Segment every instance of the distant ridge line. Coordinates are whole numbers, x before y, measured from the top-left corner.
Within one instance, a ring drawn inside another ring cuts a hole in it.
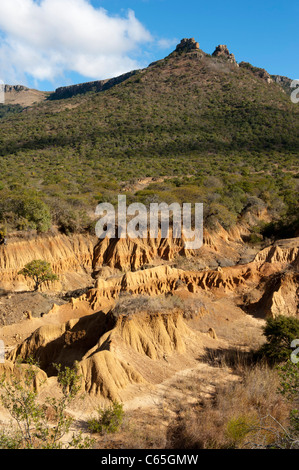
[[[84,94],[88,92],[100,92],[108,89],[114,86],[123,82],[136,74],[140,70],[134,70],[113,78],[96,81],[89,82],[73,85],[61,87],[57,88],[54,93],[51,94],[49,98],[51,100],[57,100],[69,98],[76,95],[80,94]]]

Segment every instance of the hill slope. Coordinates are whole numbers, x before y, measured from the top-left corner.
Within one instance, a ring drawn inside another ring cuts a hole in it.
[[[90,215],[99,200],[115,202],[115,195],[125,188],[129,181],[146,177],[168,179],[162,186],[157,183],[138,192],[127,190],[127,197],[147,203],[151,200],[205,202],[208,213],[230,225],[247,205],[250,197],[256,197],[280,215],[294,212],[297,187],[299,135],[298,130],[298,108],[280,86],[267,74],[247,64],[237,65],[232,55],[221,48],[211,56],[200,50],[198,44],[184,39],[173,53],[105,91],[80,94],[67,99],[43,102],[1,120],[0,152],[1,164],[0,198],[5,201],[5,207],[0,207],[0,216],[7,221],[8,226],[22,228],[39,228],[38,217],[30,217],[23,206],[24,197],[35,202],[40,199],[50,207],[52,220],[65,231],[86,227],[91,222]],[[49,219],[47,210],[43,207],[41,218]]]

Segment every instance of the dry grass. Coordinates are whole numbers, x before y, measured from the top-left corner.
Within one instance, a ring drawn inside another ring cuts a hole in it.
[[[211,368],[209,375],[200,376],[193,374],[182,377],[173,384],[173,394],[165,395],[162,406],[153,403],[153,408],[131,410],[126,413],[125,418],[121,431],[110,437],[104,442],[103,437],[98,441],[98,447],[136,449],[198,449],[249,448],[260,447],[265,448],[277,441],[277,437],[282,435],[282,426],[287,428],[289,424],[290,405],[278,391],[279,385],[279,377],[276,369],[260,363],[255,364],[251,361],[249,356],[235,351],[225,352],[221,359],[221,364]],[[228,370],[226,375],[224,369]]]
[[[277,371],[265,365],[250,366],[242,364],[238,366],[239,372],[242,368],[242,381],[218,385],[213,399],[203,399],[201,406],[193,409],[187,408],[182,410],[179,418],[169,429],[167,446],[170,448],[191,449],[232,448],[243,448],[261,445],[267,446],[273,442],[281,430],[280,424],[287,427],[289,414],[289,407],[277,391],[279,384]]]
[[[198,314],[199,310],[204,308],[204,304],[198,300],[196,302],[191,298],[181,298],[175,294],[169,294],[156,296],[140,295],[137,297],[133,297],[128,294],[122,294],[119,298],[117,303],[113,311],[115,315],[125,314],[128,315],[132,315],[141,312],[141,311],[151,313],[160,313],[175,310],[180,310],[186,314]]]

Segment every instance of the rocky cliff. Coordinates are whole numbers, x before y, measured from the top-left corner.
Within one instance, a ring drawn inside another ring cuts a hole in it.
[[[97,238],[87,234],[82,235],[80,234],[69,236],[59,234],[52,236],[41,236],[26,240],[19,240],[11,241],[5,246],[0,246],[0,289],[15,291],[26,290],[33,287],[31,282],[23,277],[17,274],[26,264],[35,259],[39,259],[44,260],[50,263],[54,272],[59,276],[59,281],[44,286],[44,289],[49,290],[64,291],[77,289],[90,284],[92,280],[91,276],[92,272],[93,251],[96,239]]]
[[[82,318],[69,321],[60,325],[47,325],[38,329],[17,348],[11,352],[8,358],[8,364],[13,364],[17,357],[24,360],[29,357],[34,357],[48,376],[55,375],[55,370],[52,364],[57,363],[67,366],[71,366],[77,361],[82,379],[82,386],[87,393],[111,400],[119,400],[124,389],[131,385],[153,385],[155,380],[152,374],[155,369],[164,370],[165,378],[173,373],[173,367],[165,368],[167,358],[188,353],[188,344],[193,341],[200,342],[203,338],[207,344],[214,341],[209,335],[202,334],[191,329],[187,324],[182,311],[169,311],[151,314],[147,312],[140,312],[132,317],[122,314],[115,316],[113,310],[108,313],[98,312]]]
[[[228,61],[229,62],[237,65],[234,54],[230,53],[226,45],[218,45],[212,55],[213,57],[222,58]]]
[[[126,80],[138,73],[138,70],[134,70],[116,77],[109,79],[95,81],[79,84],[57,88],[54,93],[50,94],[50,99],[53,100],[67,99],[80,94],[84,94],[90,92],[101,92],[113,87],[114,86],[121,83]]]
[[[199,323],[206,318],[218,325],[233,320],[232,314],[245,324],[254,322],[254,318],[279,315],[298,316],[298,272],[299,238],[279,241],[258,253],[253,261],[246,264],[193,271],[180,269],[165,265],[125,272],[117,270],[112,274],[107,271],[106,276],[99,276],[93,288],[83,295],[62,306],[56,306],[41,319],[34,319],[36,325],[39,321],[40,326],[15,348],[6,357],[12,365],[18,357],[25,359],[32,355],[38,360],[42,369],[50,376],[54,374],[53,362],[69,366],[78,361],[84,389],[88,394],[110,400],[122,399],[124,393],[131,387],[152,386],[155,381],[173,375],[176,370],[203,353],[203,348],[209,345],[223,344],[223,339],[219,338],[214,328],[208,328],[208,323]],[[88,256],[85,261],[87,268],[91,266],[90,246],[81,240],[85,247],[84,251]],[[74,270],[78,265],[78,261],[71,259],[69,264]],[[152,304],[147,299],[157,299]],[[243,334],[243,330],[238,332],[238,338]],[[224,331],[232,326],[226,326]]]

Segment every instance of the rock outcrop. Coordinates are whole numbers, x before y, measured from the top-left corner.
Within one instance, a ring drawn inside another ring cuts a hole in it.
[[[183,38],[180,43],[176,46],[176,52],[187,52],[199,50],[199,43],[194,40],[196,39],[192,38]]]
[[[267,318],[269,317],[274,318],[279,315],[290,316],[299,316],[299,273],[288,272],[286,273],[279,273],[276,275],[270,276],[266,281],[264,289],[264,293],[259,301],[250,306],[249,311],[259,313]]]
[[[29,88],[26,87],[22,85],[5,85],[4,87],[4,91],[5,93],[16,92],[29,91]]]
[[[147,384],[150,380],[150,374],[148,370],[152,361],[163,361],[165,357],[177,353],[181,354],[186,352],[187,346],[187,338],[193,334],[184,321],[182,313],[178,312],[171,312],[151,314],[144,312],[140,312],[132,317],[122,314],[116,317],[112,311],[107,314],[100,312],[59,325],[48,325],[37,330],[24,342],[10,354],[8,358],[11,364],[18,358],[24,360],[29,357],[34,357],[39,363],[41,368],[50,376],[55,374],[53,363],[58,363],[64,366],[72,366],[76,361],[79,367],[83,387],[87,393],[112,400],[119,399],[119,392],[130,384]]]
[[[268,279],[275,274],[280,273],[285,269],[298,270],[299,248],[299,239],[277,241],[273,246],[265,248],[256,255],[253,261],[248,263],[214,269],[204,269],[193,271],[175,268],[167,265],[163,265],[133,272],[119,273],[107,278],[99,277],[93,289],[89,290],[82,298],[90,304],[93,309],[101,308],[103,301],[110,301],[117,300],[122,293],[128,293],[133,296],[142,295],[154,295],[172,293],[176,290],[177,281],[181,281],[189,292],[211,291],[222,295],[230,292],[236,294],[258,287],[262,279]]]
[[[23,107],[32,106],[33,104],[41,102],[46,100],[50,93],[28,88],[22,85],[5,85],[4,88],[5,104],[10,105],[19,105]]]
[[[264,69],[257,67],[254,66],[247,62],[242,61],[242,62],[239,63],[239,67],[244,68],[251,71],[254,75],[264,80],[268,83],[272,83],[273,81],[270,74]]]
[[[215,329],[210,327],[205,332],[193,329],[195,319],[203,317],[208,313],[207,308],[212,308],[212,301],[200,308],[187,311],[184,299],[194,298],[199,306],[202,297],[217,299],[234,299],[248,298],[242,308],[253,315],[264,318],[281,314],[292,316],[298,316],[298,239],[282,240],[261,251],[252,262],[236,266],[194,271],[179,269],[164,265],[124,273],[120,272],[106,278],[99,277],[93,288],[79,298],[71,301],[73,312],[69,320],[61,323],[50,323],[51,315],[63,318],[67,313],[68,305],[58,306],[46,315],[49,322],[35,330],[29,337],[8,354],[8,360],[13,363],[19,358],[36,357],[43,371],[49,376],[56,374],[52,364],[57,363],[68,366],[78,363],[84,389],[87,393],[110,400],[120,399],[123,390],[130,386],[152,384],[151,372],[154,364],[159,367],[176,354],[188,357],[188,348],[195,344],[199,349],[204,337],[204,343],[221,341]],[[150,304],[143,302],[141,298],[153,298],[160,299],[155,308],[149,308]],[[130,299],[135,299],[136,303],[134,308],[130,308]]]
[[[171,232],[168,238],[162,238],[160,231],[157,237],[153,239],[149,237],[142,239],[138,238],[132,239],[128,238],[120,239],[116,238],[99,240],[95,247],[93,265],[94,275],[101,275],[104,266],[124,271],[132,270],[133,271],[152,265],[159,264],[175,260],[177,256],[181,256],[187,259],[192,257],[197,259],[199,264],[206,266],[211,262],[214,266],[219,264],[214,260],[229,257],[232,265],[238,260],[241,247],[243,247],[243,237],[250,233],[245,225],[234,226],[229,232],[219,225],[212,231],[203,230],[203,245],[200,249],[194,250],[186,249],[184,235],[180,238],[173,238]]]
[[[280,263],[285,265],[290,264],[297,266],[299,257],[299,238],[292,238],[294,239],[278,240],[272,245],[262,250],[256,255],[254,260],[257,264],[272,263]]]
[[[234,54],[230,53],[226,45],[218,45],[212,55],[214,57],[220,58],[224,58],[226,60],[231,63],[236,64],[236,62]]]
[[[293,80],[287,77],[278,75],[271,75],[271,79],[276,83],[280,85],[287,94],[289,95],[292,93],[293,89],[291,86]]]
[[[50,99],[53,100],[67,99],[80,94],[84,94],[90,92],[101,92],[109,89],[114,86],[119,84],[133,76],[140,71],[134,70],[113,78],[109,79],[101,80],[79,84],[62,87],[57,88],[54,93],[50,94]]]
[[[13,383],[15,381],[19,382],[22,385],[24,385],[24,379],[26,376],[26,372],[30,372],[30,366],[27,364],[19,364],[13,361],[6,360],[4,363],[0,363],[0,377],[5,376],[5,380],[7,384]],[[47,374],[42,370],[36,366],[32,366],[33,370],[35,374],[32,386],[33,390],[38,392],[47,379]]]

